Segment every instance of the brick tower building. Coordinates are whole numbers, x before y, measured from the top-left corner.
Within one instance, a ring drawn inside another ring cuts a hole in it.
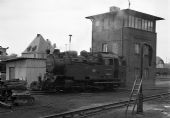
[[[141,47],[143,43],[147,44],[151,46],[153,51],[152,58],[151,66],[148,65],[148,59],[149,49],[146,47],[144,47],[143,68],[144,84],[145,85],[149,85],[149,86],[153,85],[154,81],[155,72],[156,60],[156,44],[157,40],[156,27],[156,21],[159,20],[163,20],[163,18],[162,18],[144,13],[129,9],[125,9],[121,10],[119,8],[115,7],[111,7],[109,12],[101,14],[86,17],[86,18],[91,20],[92,22],[92,52],[112,52],[122,57],[126,60],[127,65],[126,70],[126,79],[125,83],[127,86],[132,85],[132,84],[137,74],[138,76],[140,72],[141,54]]]

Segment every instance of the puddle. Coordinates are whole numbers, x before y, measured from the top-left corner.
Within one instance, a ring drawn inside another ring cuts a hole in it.
[[[165,115],[168,115],[168,113],[166,112],[161,112]]]
[[[163,114],[169,117],[170,117],[170,112],[168,112],[170,109],[170,105],[164,105],[164,107],[165,111],[162,112]],[[167,110],[168,110],[168,111],[167,112]]]
[[[168,113],[164,111],[163,113],[162,111],[163,114],[169,117],[170,117],[170,113]]]
[[[170,87],[170,80],[156,80],[155,85],[158,87]]]
[[[170,108],[170,106],[163,106],[166,108]]]
[[[157,108],[152,109],[154,110],[163,111],[163,109]]]

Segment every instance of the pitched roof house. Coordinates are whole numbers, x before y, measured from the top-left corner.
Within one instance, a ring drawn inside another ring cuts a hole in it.
[[[37,34],[37,35],[35,38],[28,46],[24,51],[22,54],[22,56],[17,58],[11,59],[5,61],[6,63],[6,79],[8,80],[16,78],[19,79],[26,80],[28,84],[28,87],[33,81],[37,81],[38,77],[40,74],[42,78],[46,71],[46,62],[47,50],[50,50],[51,54],[55,47],[56,46],[52,46],[50,41],[43,38],[41,34]]]
[[[22,54],[22,57],[33,58],[46,58],[47,54],[47,50],[50,50],[52,52],[54,50],[55,46],[55,43],[54,46],[52,46],[50,41],[47,39],[46,41],[41,34],[37,34],[37,36],[35,38],[29,45]]]

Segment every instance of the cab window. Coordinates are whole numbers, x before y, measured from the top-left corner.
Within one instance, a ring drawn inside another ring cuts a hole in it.
[[[104,63],[105,61],[105,65],[113,65],[113,59],[105,59]]]

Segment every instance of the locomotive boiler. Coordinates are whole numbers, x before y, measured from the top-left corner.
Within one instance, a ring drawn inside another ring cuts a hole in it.
[[[113,90],[114,88],[118,87],[122,84],[123,76],[121,76],[125,74],[125,66],[122,64],[125,62],[116,55],[112,53],[103,52],[99,53],[91,53],[84,51],[81,52],[80,55],[77,55],[77,52],[73,51],[61,52],[59,50],[55,50],[53,54],[49,54],[47,57],[46,64],[46,73],[45,77],[43,81],[41,81],[41,89],[46,90],[73,90],[71,89],[78,90],[87,90],[92,89],[97,90],[97,89],[101,90],[105,89],[109,90]]]

